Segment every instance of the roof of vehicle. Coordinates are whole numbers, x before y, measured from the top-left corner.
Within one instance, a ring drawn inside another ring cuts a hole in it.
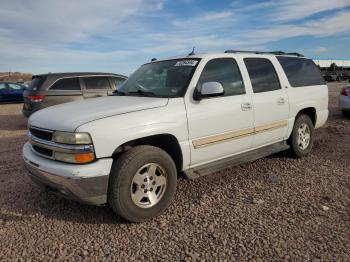
[[[90,76],[97,76],[101,75],[114,76],[124,78],[126,79],[128,77],[120,74],[111,73],[97,72],[61,72],[59,73],[50,73],[33,75],[32,78],[40,77],[45,76],[45,77],[49,76],[53,78],[69,77],[73,77]]]
[[[42,82],[38,85],[41,90],[49,88],[50,86],[58,80],[62,78],[82,77],[87,76],[101,76],[116,77],[124,79],[127,79],[127,77],[123,75],[111,73],[95,72],[68,72],[64,73],[51,73],[35,75],[32,76],[32,79],[36,79],[41,78],[40,82]]]
[[[231,50],[226,50],[225,52],[219,53],[205,53],[199,54],[191,53],[187,55],[170,57],[168,58],[160,59],[158,60],[154,58],[151,60],[151,64],[153,62],[170,60],[177,59],[187,59],[194,58],[201,59],[205,58],[222,57],[228,57],[232,55],[233,54],[244,54],[248,55],[265,56],[283,56],[301,58],[305,58],[302,54],[295,52],[289,53],[281,51],[273,51],[269,52],[265,51],[251,51]]]

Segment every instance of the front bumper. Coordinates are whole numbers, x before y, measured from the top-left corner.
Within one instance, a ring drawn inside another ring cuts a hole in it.
[[[31,144],[27,142],[23,148],[23,158],[30,177],[35,183],[69,199],[88,204],[97,205],[105,204],[107,201],[107,195],[109,175],[113,160],[112,158],[101,159],[89,164],[80,165],[63,163],[41,157],[34,153],[31,147]]]
[[[339,98],[339,108],[342,110],[349,110],[350,112],[350,97],[342,95],[340,95]]]

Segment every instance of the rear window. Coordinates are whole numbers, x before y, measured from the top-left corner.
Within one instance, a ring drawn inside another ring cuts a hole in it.
[[[325,83],[321,75],[319,70],[315,64],[312,60],[303,58],[290,57],[276,56],[281,65],[288,79],[291,86],[294,87],[308,86],[319,85],[324,85]]]
[[[28,90],[30,90],[34,91],[39,90],[43,83],[45,79],[45,77],[35,77],[35,79],[34,77],[29,85]]]
[[[83,77],[85,84],[85,88],[89,90],[104,89],[110,89],[110,85],[107,77],[85,77],[84,79]]]
[[[79,90],[80,92],[80,88],[79,79],[77,78],[65,78],[58,80],[51,88],[50,86],[50,90],[61,90],[74,91]]]

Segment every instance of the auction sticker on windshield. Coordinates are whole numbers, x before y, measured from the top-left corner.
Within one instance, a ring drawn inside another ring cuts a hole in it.
[[[194,66],[199,62],[196,60],[180,60],[182,61],[177,61],[175,65],[176,66]]]

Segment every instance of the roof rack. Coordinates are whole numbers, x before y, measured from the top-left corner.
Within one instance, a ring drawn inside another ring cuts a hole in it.
[[[304,57],[305,56],[301,54],[296,52],[288,53],[281,51],[273,51],[269,52],[263,51],[257,51],[235,50],[226,50],[225,53],[248,53],[261,54],[265,54],[282,55],[288,55],[300,57]]]

